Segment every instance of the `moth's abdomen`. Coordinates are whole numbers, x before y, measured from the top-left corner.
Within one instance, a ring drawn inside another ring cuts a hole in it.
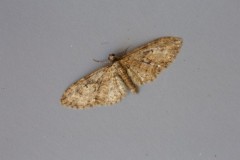
[[[138,92],[138,88],[133,82],[131,78],[128,74],[126,69],[119,63],[121,62],[116,62],[112,65],[116,68],[117,72],[127,87],[129,88],[132,93],[136,93]]]

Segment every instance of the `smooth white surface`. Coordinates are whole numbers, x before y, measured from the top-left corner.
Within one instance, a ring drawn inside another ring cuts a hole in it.
[[[114,1],[110,0],[92,0],[88,1],[70,0],[43,0],[39,1],[31,0],[0,0],[0,104],[1,108],[0,117],[0,160],[24,160],[28,159],[37,160],[143,160],[176,160],[238,160],[240,156],[240,62],[240,19],[240,2],[236,0],[199,0],[195,1],[189,0],[176,1],[172,0],[131,0]],[[64,90],[73,82],[101,66],[99,63],[95,63],[92,59],[106,59],[109,53],[122,51],[128,47],[133,48],[158,37],[171,36],[181,36],[184,40],[183,47],[175,62],[152,83],[142,87],[138,95],[130,95],[120,103],[111,107],[104,107],[85,110],[72,110],[60,106],[59,100]]]

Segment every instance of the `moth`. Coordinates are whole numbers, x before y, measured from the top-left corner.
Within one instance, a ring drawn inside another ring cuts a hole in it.
[[[124,97],[126,96],[129,90],[133,93],[137,93],[140,86],[149,82],[153,81],[161,71],[167,67],[176,57],[179,52],[183,42],[182,38],[176,37],[161,37],[124,54],[124,55],[119,57],[114,54],[110,54],[108,57],[109,65],[99,69],[92,73],[82,78],[71,85],[63,94],[61,100],[61,104],[69,107],[81,109],[87,108],[95,106],[110,105],[117,103]]]

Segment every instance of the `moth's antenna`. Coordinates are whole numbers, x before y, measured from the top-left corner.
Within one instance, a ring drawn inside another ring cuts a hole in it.
[[[129,45],[123,52],[123,53],[127,53],[129,48],[131,47]]]
[[[117,53],[120,55],[123,55],[127,53],[129,48],[128,46],[126,49],[121,52]]]
[[[109,63],[109,60],[105,59],[107,60],[99,60],[93,59],[93,61],[100,63]]]
[[[109,59],[103,60],[99,60],[93,59],[93,61],[100,63],[110,63]],[[127,52],[129,48],[128,46],[125,50],[119,53],[118,54],[122,55],[126,53],[127,53]]]

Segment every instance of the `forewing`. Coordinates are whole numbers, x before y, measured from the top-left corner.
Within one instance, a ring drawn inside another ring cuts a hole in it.
[[[61,103],[66,106],[83,109],[83,108],[95,106],[100,105],[110,105],[119,102],[126,94],[127,89],[121,78],[116,74],[116,70],[114,67],[110,66],[111,67],[105,67],[96,71],[72,84],[64,93],[61,99]]]
[[[124,55],[120,61],[121,64],[126,68],[129,75],[132,79],[135,84],[140,85],[147,83],[155,79],[159,73],[171,63],[176,57],[182,45],[182,39],[177,37],[162,37],[144,45],[137,48]]]

